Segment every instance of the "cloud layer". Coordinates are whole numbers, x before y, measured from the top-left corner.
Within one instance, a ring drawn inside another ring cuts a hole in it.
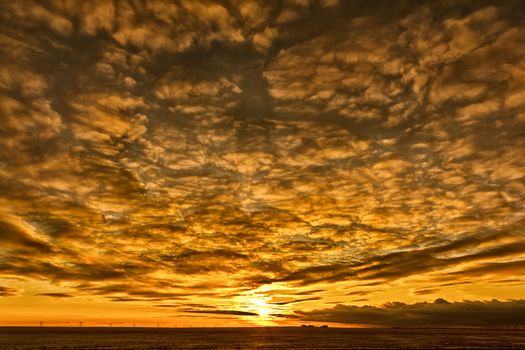
[[[522,1],[403,2],[399,3],[344,1],[158,1],[107,1],[80,3],[73,1],[3,2],[0,7],[0,281],[0,296],[29,298],[46,296],[58,300],[93,298],[101,302],[141,303],[173,314],[200,313],[203,308],[184,305],[192,302],[219,308],[214,313],[234,315],[294,315],[294,311],[321,310],[332,304],[380,305],[386,301],[421,302],[443,297],[449,300],[522,299],[524,295],[525,247],[522,230],[525,223],[525,36]],[[382,309],[338,307],[321,315],[346,323]],[[446,310],[483,310],[499,303],[449,303]],[[446,306],[434,304],[415,304],[424,312]],[[397,320],[397,313],[383,312]]]
[[[333,308],[324,310],[316,310],[305,313],[300,313],[302,319],[313,321],[332,322],[344,324],[364,324],[388,327],[441,327],[445,325],[451,327],[515,327],[524,325],[523,314],[525,310],[525,300],[507,302],[491,301],[486,302],[468,301],[450,303],[443,299],[437,299],[432,303],[424,303],[408,304],[397,302],[385,304],[379,307],[367,306],[362,307],[339,305]]]

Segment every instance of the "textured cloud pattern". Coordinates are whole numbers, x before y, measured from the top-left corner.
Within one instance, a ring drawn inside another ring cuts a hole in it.
[[[497,302],[460,304],[462,300],[519,299],[525,297],[525,77],[525,7],[522,1],[437,1],[433,2],[339,1],[29,1],[4,1],[0,5],[0,298],[4,304],[17,298],[47,298],[58,301],[91,298],[102,303],[134,303],[169,315],[250,319],[259,314],[276,323],[299,318],[347,323],[375,323],[372,314],[384,315],[375,322],[390,326],[409,304],[381,309],[361,309],[366,304],[380,305],[389,301],[425,303],[440,297],[458,302],[419,304],[409,309],[422,317],[437,311],[445,319],[450,315],[497,308]]]

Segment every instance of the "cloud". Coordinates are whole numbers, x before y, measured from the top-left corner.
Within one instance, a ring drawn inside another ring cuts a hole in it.
[[[338,305],[331,309],[319,310],[308,312],[296,312],[304,321],[332,322],[346,324],[362,324],[386,327],[498,327],[503,325],[510,326],[523,326],[524,321],[522,316],[525,306],[525,302],[521,300],[509,301],[464,301],[451,303],[443,299],[437,299],[432,303],[422,303],[408,304],[397,302],[387,303],[381,306],[368,306],[358,307],[354,306]]]
[[[0,296],[3,297],[15,296],[17,290],[15,289],[3,286],[0,286]]]
[[[229,310],[182,310],[182,312],[190,313],[207,314],[231,315],[238,316],[260,316],[256,313],[243,311]]]
[[[38,293],[37,296],[45,296],[53,298],[69,298],[74,297],[74,295],[67,293]]]
[[[95,35],[99,30],[104,30],[111,32],[114,26],[116,8],[114,2],[110,1],[94,1],[83,3],[82,6],[81,27],[83,31],[91,35]]]
[[[5,248],[23,248],[27,249],[41,252],[46,253],[50,253],[52,250],[51,246],[46,242],[33,237],[28,233],[24,232],[24,229],[16,224],[7,219],[8,220],[0,220],[0,241],[2,241]]]
[[[253,310],[246,300],[264,297],[273,314],[290,315],[300,306],[320,308],[325,303],[380,303],[402,295],[402,302],[418,302],[438,294],[455,301],[459,298],[516,297],[521,291],[515,284],[523,272],[524,175],[525,171],[522,97],[525,90],[524,31],[515,14],[523,12],[522,3],[403,3],[395,6],[331,1],[289,1],[273,3],[253,1],[168,2],[92,1],[80,5],[66,0],[0,4],[0,242],[0,283],[19,276],[39,295],[42,282],[66,288],[72,296],[91,296],[101,302],[137,302],[168,306],[172,300],[214,306],[219,310]]]
[[[15,3],[3,4],[5,14],[1,17],[8,22],[13,22],[30,29],[39,29],[44,28],[62,36],[67,36],[71,34],[73,27],[73,25],[69,19],[67,19],[65,15],[57,11],[50,10],[47,6],[43,6],[38,3],[30,0],[27,4]]]
[[[262,32],[255,34],[252,40],[254,44],[257,49],[263,51],[267,49],[272,45],[272,41],[278,36],[278,29],[274,28],[267,27]]]
[[[242,31],[236,26],[233,18],[224,6],[218,3],[200,4],[189,1],[183,1],[177,6],[168,2],[147,3],[137,8],[126,2],[119,2],[114,27],[113,38],[122,45],[130,45],[140,48],[145,48],[155,52],[160,51],[179,52],[187,50],[195,43],[206,45],[213,41],[239,42],[243,40]],[[105,20],[99,19],[97,23],[91,19],[93,14],[91,9],[85,8],[85,29],[92,34],[94,26],[110,29],[111,16],[107,14]],[[144,16],[145,12],[152,16]]]
[[[307,301],[311,301],[318,300],[322,299],[319,297],[312,297],[308,298],[298,299],[286,301],[273,302],[270,304],[279,305],[286,305],[290,304],[301,303]]]

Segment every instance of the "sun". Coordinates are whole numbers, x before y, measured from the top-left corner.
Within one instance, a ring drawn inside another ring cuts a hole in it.
[[[271,306],[267,304],[265,299],[260,297],[250,298],[250,303],[252,304],[253,308],[257,310],[257,312],[261,317],[265,317],[269,315],[271,311]]]
[[[270,314],[270,309],[266,308],[261,308],[263,307],[259,308],[258,307],[258,312],[259,316],[264,317],[268,316],[269,312]]]

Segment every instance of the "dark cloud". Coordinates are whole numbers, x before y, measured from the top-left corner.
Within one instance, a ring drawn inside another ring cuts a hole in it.
[[[16,289],[11,288],[3,286],[0,286],[0,296],[5,297],[13,296],[16,295]]]
[[[510,243],[493,247],[470,254],[465,249],[477,245],[494,241],[506,236],[506,233],[494,233],[486,235],[474,235],[436,246],[423,249],[411,249],[378,256],[373,256],[366,260],[345,265],[339,264],[310,267],[293,273],[283,278],[284,282],[298,280],[308,284],[318,281],[332,281],[345,280],[350,278],[369,279],[395,280],[406,276],[413,275],[472,261],[477,261],[489,258],[500,258],[522,253],[525,246],[521,240]],[[480,263],[477,267],[473,267],[467,270],[454,272],[454,274],[475,274],[477,270],[479,274],[488,273],[492,271],[518,271],[522,261],[513,261],[502,263]],[[462,250],[466,253],[449,258],[440,258],[439,255],[452,252],[461,252]]]
[[[312,290],[308,290],[296,293],[293,294],[295,295],[310,295],[318,293],[325,292],[325,290],[323,289],[316,289]]]
[[[420,295],[435,294],[440,290],[436,288],[427,288],[425,289],[419,289],[413,292],[415,293],[413,294]]]
[[[286,305],[290,304],[301,303],[307,301],[319,300],[322,298],[318,297],[312,297],[308,298],[298,299],[293,300],[276,302],[272,302],[269,304],[280,305]]]
[[[362,291],[356,290],[358,291],[353,291],[346,293],[346,295],[357,296],[361,296],[366,295],[372,293],[369,291]]]
[[[251,312],[232,310],[182,310],[180,311],[188,313],[209,314],[217,314],[226,315],[245,316],[258,316],[259,314]]]
[[[45,296],[53,298],[69,298],[74,297],[74,295],[67,293],[38,293],[37,296]]]
[[[470,276],[480,276],[489,274],[490,275],[506,273],[519,274],[525,270],[525,260],[513,260],[515,261],[503,262],[496,262],[484,263],[469,269],[463,270],[453,274],[459,275]]]
[[[366,306],[360,307],[354,306],[338,305],[331,309],[319,310],[308,312],[296,312],[304,321],[334,322],[345,324],[363,324],[387,327],[490,327],[513,326],[523,326],[525,322],[523,315],[525,308],[525,301],[521,300],[511,301],[467,301],[450,303],[443,299],[438,299],[432,303],[423,303],[407,304],[398,302],[388,303],[381,306]]]
[[[215,309],[218,307],[211,305],[200,304],[194,303],[183,303],[179,304],[163,304],[155,305],[156,307],[167,308],[184,308],[189,309],[187,308],[196,309]]]
[[[14,248],[19,248],[32,250],[37,251],[44,253],[50,253],[52,250],[51,246],[45,242],[32,237],[21,228],[16,226],[16,225],[6,221],[0,221],[0,239],[3,243],[5,247],[10,246]]]

